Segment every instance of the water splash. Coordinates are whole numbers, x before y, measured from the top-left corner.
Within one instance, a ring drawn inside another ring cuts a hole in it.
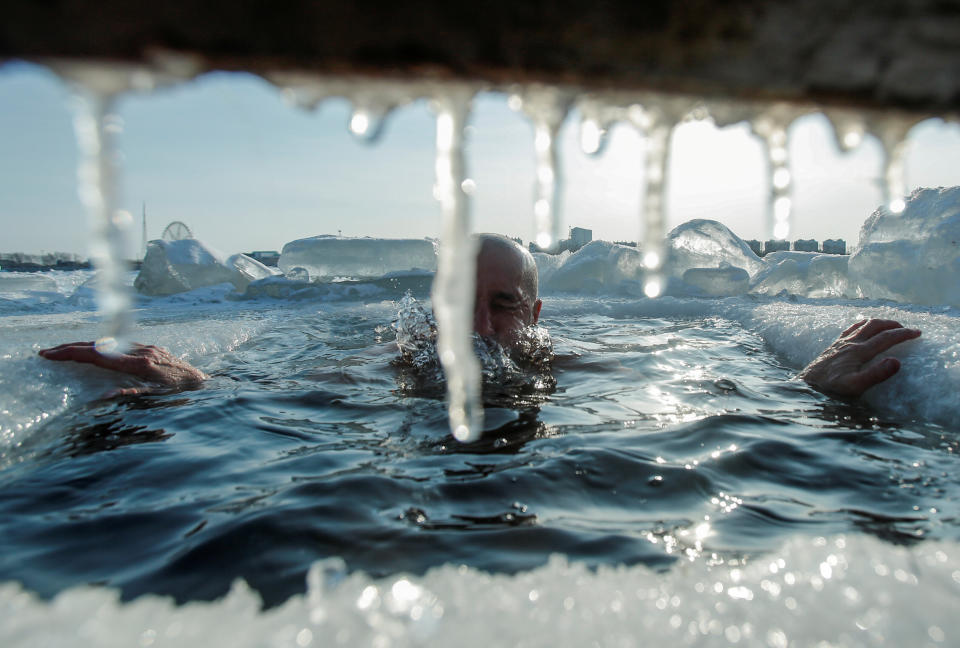
[[[493,392],[504,393],[514,399],[523,394],[550,392],[557,384],[552,372],[554,354],[552,340],[546,329],[533,324],[518,331],[509,349],[492,340],[473,333],[471,337],[472,350],[479,364],[485,401]],[[432,393],[442,386],[445,377],[437,348],[437,326],[434,318],[409,292],[399,301],[397,317],[391,324],[400,354],[398,365],[402,373],[400,378],[401,388],[418,393]]]
[[[536,158],[536,174],[534,211],[535,243],[542,249],[554,248],[561,238],[560,198],[559,153],[557,147],[557,135],[566,117],[574,98],[574,93],[549,86],[533,85],[512,95],[507,102],[512,109],[523,111],[534,125],[534,142]]]
[[[470,338],[472,327],[475,288],[476,241],[470,235],[470,199],[462,188],[466,177],[464,153],[464,130],[476,88],[466,85],[456,85],[447,88],[433,100],[432,106],[436,114],[436,191],[442,213],[442,227],[438,257],[438,268],[432,290],[433,306],[437,321],[437,339],[439,355],[447,380],[449,425],[455,438],[464,442],[476,440],[482,432],[483,412],[480,399],[480,367],[471,347]]]

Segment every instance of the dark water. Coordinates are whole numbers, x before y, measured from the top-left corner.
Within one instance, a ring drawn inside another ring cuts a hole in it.
[[[504,400],[487,409],[488,433],[476,444],[460,445],[449,436],[442,400],[400,388],[399,371],[378,345],[389,339],[390,306],[354,304],[317,311],[316,305],[286,305],[258,315],[274,322],[267,332],[205,367],[217,374],[201,391],[97,401],[47,423],[31,458],[0,473],[0,580],[17,580],[45,596],[82,583],[109,584],[129,599],[148,592],[172,595],[179,601],[220,597],[235,578],[245,578],[272,606],[305,589],[304,575],[312,561],[333,555],[374,576],[456,563],[496,572],[513,572],[542,565],[553,552],[590,565],[643,563],[664,568],[678,560],[724,561],[774,550],[788,537],[862,531],[899,544],[933,538],[959,539],[957,435],[931,424],[877,419],[867,407],[828,399],[799,384],[759,338],[731,321],[710,317],[677,320],[624,318],[559,300],[543,322],[552,333],[557,353],[553,371],[558,387],[545,397]]]

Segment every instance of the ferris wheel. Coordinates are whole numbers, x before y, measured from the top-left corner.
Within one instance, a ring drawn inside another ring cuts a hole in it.
[[[162,234],[162,239],[168,241],[174,241],[192,238],[194,238],[192,231],[186,224],[180,221],[173,221],[167,225]]]

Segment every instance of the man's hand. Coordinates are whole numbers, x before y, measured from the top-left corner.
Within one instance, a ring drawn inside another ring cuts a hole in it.
[[[843,332],[833,344],[825,350],[798,375],[817,390],[827,394],[842,396],[858,396],[871,387],[893,376],[900,368],[900,361],[891,357],[868,365],[877,355],[895,345],[920,336],[920,330],[904,328],[900,323],[890,320],[871,319],[858,322]]]
[[[175,388],[187,388],[197,386],[208,376],[184,361],[177,358],[163,348],[134,343],[129,353],[103,353],[97,350],[94,342],[78,342],[64,344],[48,349],[39,350],[39,355],[47,359],[58,361],[73,361],[93,364],[100,367],[132,375],[148,381]],[[123,389],[113,393],[118,394],[139,393],[140,389]]]

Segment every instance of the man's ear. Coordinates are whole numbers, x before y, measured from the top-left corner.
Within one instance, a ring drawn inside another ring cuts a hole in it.
[[[533,324],[537,324],[542,305],[542,300],[537,299],[534,305],[533,310]]]

